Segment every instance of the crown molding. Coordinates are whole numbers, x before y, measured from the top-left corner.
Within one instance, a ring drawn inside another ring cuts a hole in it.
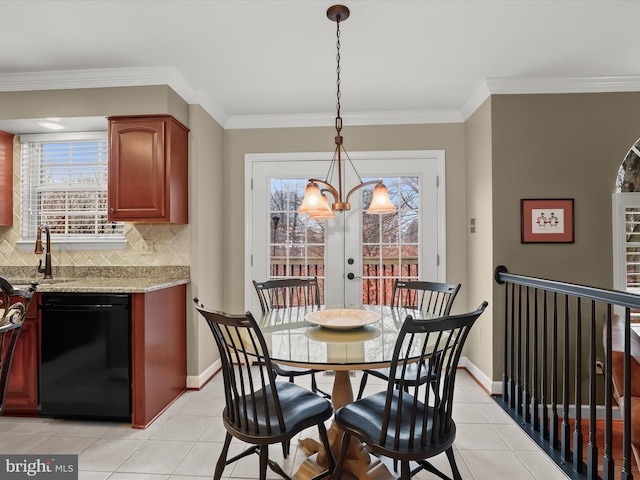
[[[461,115],[463,119],[462,121],[466,121],[491,95],[491,91],[490,91],[486,81],[484,79],[479,86],[473,94],[469,98],[464,104],[461,108]]]
[[[502,94],[506,95],[515,94],[547,94],[580,93],[632,92],[640,91],[640,76],[599,76],[596,77],[533,78],[521,79],[495,78],[484,79],[476,90],[461,108],[462,118],[466,121],[482,104],[488,98],[492,95]]]
[[[170,84],[173,89],[182,96],[191,96],[192,88],[180,73],[172,67],[132,67],[130,68],[115,68],[30,72],[15,74],[0,74],[0,92],[87,88],[113,87]]]
[[[215,101],[210,92],[201,89],[197,90],[173,67],[164,66],[158,67],[105,68],[101,69],[32,72],[15,74],[0,74],[0,92],[135,86],[156,85],[168,85],[189,104],[199,104],[225,129],[307,127],[334,126],[335,118],[333,113],[244,115],[230,115]],[[485,78],[460,109],[358,112],[342,115],[346,125],[386,125],[452,123],[460,123],[469,118],[486,99],[495,94],[537,94],[625,92],[640,91],[640,76],[600,76],[594,77],[538,78],[519,79],[497,78]]]
[[[210,115],[217,121],[219,125],[224,127],[227,122],[229,117],[222,107],[212,98],[208,91],[200,89],[193,93],[187,100],[189,104],[198,104]]]
[[[565,93],[592,93],[615,92],[627,92],[640,91],[640,76],[598,76],[593,77],[536,78],[522,79],[488,78],[485,81],[491,94],[542,94]]]
[[[97,88],[158,85],[167,85],[189,103],[198,103],[223,126],[228,116],[211,98],[205,91],[195,91],[188,81],[174,68],[164,66],[162,67],[141,67],[74,70],[33,72],[14,74],[0,74],[0,92]]]

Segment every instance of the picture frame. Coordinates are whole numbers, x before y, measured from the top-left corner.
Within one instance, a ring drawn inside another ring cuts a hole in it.
[[[569,197],[564,199],[521,199],[521,243],[574,243],[574,199]]]

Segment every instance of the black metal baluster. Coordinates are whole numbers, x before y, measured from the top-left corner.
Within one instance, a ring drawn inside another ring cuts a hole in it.
[[[582,378],[582,317],[581,298],[577,297],[577,304],[576,333],[576,343],[575,364],[576,368],[575,377],[575,421],[574,425],[573,462],[574,469],[579,472],[583,472],[583,446],[582,421],[582,394],[581,390]]]
[[[504,337],[503,360],[502,389],[502,398],[503,402],[508,402],[510,397],[508,388],[509,378],[508,374],[509,342],[510,323],[509,320],[509,287],[507,283],[505,287],[504,318]]]
[[[538,409],[539,405],[538,400],[538,392],[537,388],[538,384],[538,351],[539,347],[538,342],[538,314],[538,289],[536,288],[533,292],[534,311],[533,322],[533,347],[532,368],[531,391],[531,397],[530,408],[532,419],[533,428],[537,431],[540,430],[540,420],[538,414]]]
[[[522,351],[522,287],[518,285],[518,308],[517,327],[518,331],[516,337],[516,390],[515,394],[516,406],[516,411],[518,415],[522,415],[522,392],[521,373]]]
[[[633,474],[631,468],[631,367],[630,356],[631,358],[630,347],[631,332],[630,325],[630,309],[628,306],[625,310],[624,354],[624,373],[623,377],[624,389],[623,398],[624,402],[623,417],[624,426],[623,441],[623,460],[621,476],[621,480],[628,480],[633,478]]]
[[[530,406],[530,380],[529,376],[530,370],[530,347],[531,341],[530,336],[530,292],[529,287],[525,287],[525,320],[524,343],[524,374],[523,391],[522,406],[525,418],[527,424],[531,423]]]
[[[553,297],[553,325],[552,348],[552,361],[551,398],[552,406],[551,410],[550,433],[549,433],[553,449],[558,450],[559,429],[558,400],[558,363],[557,359],[558,353],[558,294],[554,292]]]
[[[543,290],[543,312],[542,335],[542,345],[541,378],[541,387],[540,404],[538,408],[540,425],[540,436],[544,439],[549,439],[549,418],[547,402],[547,391],[548,375],[547,371],[548,365],[547,361],[548,351],[548,306],[547,291]]]
[[[615,464],[612,452],[613,435],[612,400],[612,309],[612,305],[608,304],[607,309],[605,351],[605,421],[604,444],[603,471],[603,480],[613,480],[615,473]]]
[[[587,450],[587,478],[594,480],[598,480],[598,450],[596,436],[597,431],[596,416],[596,404],[597,400],[596,395],[596,334],[596,303],[592,300],[590,343],[589,387],[589,438]]]
[[[515,408],[515,383],[514,379],[515,373],[515,364],[514,366],[515,358],[515,284],[511,284],[511,305],[510,326],[511,324],[510,333],[510,357],[509,392],[509,402],[511,409]]]
[[[568,463],[571,461],[570,434],[571,429],[569,421],[569,353],[570,346],[569,341],[569,297],[565,294],[564,313],[564,341],[563,364],[563,407],[562,418],[561,441],[561,455],[564,461]]]

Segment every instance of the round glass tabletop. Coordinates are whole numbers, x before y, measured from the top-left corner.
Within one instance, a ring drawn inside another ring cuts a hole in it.
[[[322,370],[342,370],[389,367],[398,335],[406,316],[410,315],[416,318],[432,318],[419,310],[381,306],[368,305],[366,306],[355,306],[350,309],[363,310],[370,313],[361,315],[366,321],[362,319],[363,326],[352,328],[350,315],[344,316],[344,307],[294,308],[275,309],[260,317],[259,324],[273,361],[282,364]],[[336,309],[336,318],[343,318],[345,323],[336,325],[326,321],[326,317],[333,317],[325,312]],[[330,327],[318,325],[307,320],[307,315],[313,312],[311,319],[318,319],[317,311],[326,311],[320,315]],[[378,320],[372,321],[377,316]]]

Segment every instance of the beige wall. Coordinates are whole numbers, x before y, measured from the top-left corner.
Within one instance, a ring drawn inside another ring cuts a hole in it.
[[[209,328],[204,320],[191,305],[191,298],[197,296],[206,307],[218,310],[223,309],[224,261],[224,224],[225,220],[224,195],[224,147],[223,142],[224,132],[221,126],[199,106],[193,104],[190,109],[190,183],[190,203],[191,249],[192,253],[190,295],[188,295],[188,324],[187,339],[189,347],[189,375],[199,375],[206,371],[219,356]]]
[[[510,272],[612,289],[612,258],[611,195],[614,191],[617,171],[627,151],[640,135],[640,119],[637,114],[640,107],[640,93],[600,93],[596,94],[498,95],[491,98],[491,122],[493,177],[493,212],[494,224],[493,249],[494,265],[506,265]],[[520,244],[520,202],[521,198],[575,198],[575,244]],[[493,379],[500,377],[503,326],[497,321],[494,330],[494,351]],[[496,288],[495,311],[499,317],[502,291]]]
[[[494,218],[492,214],[492,195],[493,189],[492,176],[491,99],[489,99],[465,122],[466,190],[466,227],[467,275],[466,279],[467,291],[467,310],[476,309],[484,300],[488,301],[489,305],[472,329],[465,347],[465,354],[470,361],[489,377],[493,369],[493,350],[495,345],[493,337],[494,311],[492,274],[494,266],[492,249]],[[470,218],[475,218],[475,233],[470,233],[469,224]]]
[[[462,124],[435,124],[429,125],[377,126],[344,127],[343,133],[346,152],[397,150],[445,150],[446,164],[447,282],[462,283],[463,287],[460,293],[461,305],[465,305],[466,289],[465,285],[466,267],[465,240],[465,202],[464,129]],[[225,309],[236,313],[244,311],[244,284],[252,280],[244,278],[244,156],[248,153],[313,152],[327,151],[329,158],[334,147],[333,140],[336,131],[331,128],[280,128],[273,129],[229,130],[225,132],[226,157],[225,182],[227,187],[225,193],[227,210],[225,228],[226,241],[225,262]]]
[[[0,119],[24,119],[54,117],[73,117],[98,116],[148,114],[171,114],[184,124],[189,125],[188,104],[169,87],[165,85],[156,86],[126,87],[96,88],[16,92],[0,92]]]

